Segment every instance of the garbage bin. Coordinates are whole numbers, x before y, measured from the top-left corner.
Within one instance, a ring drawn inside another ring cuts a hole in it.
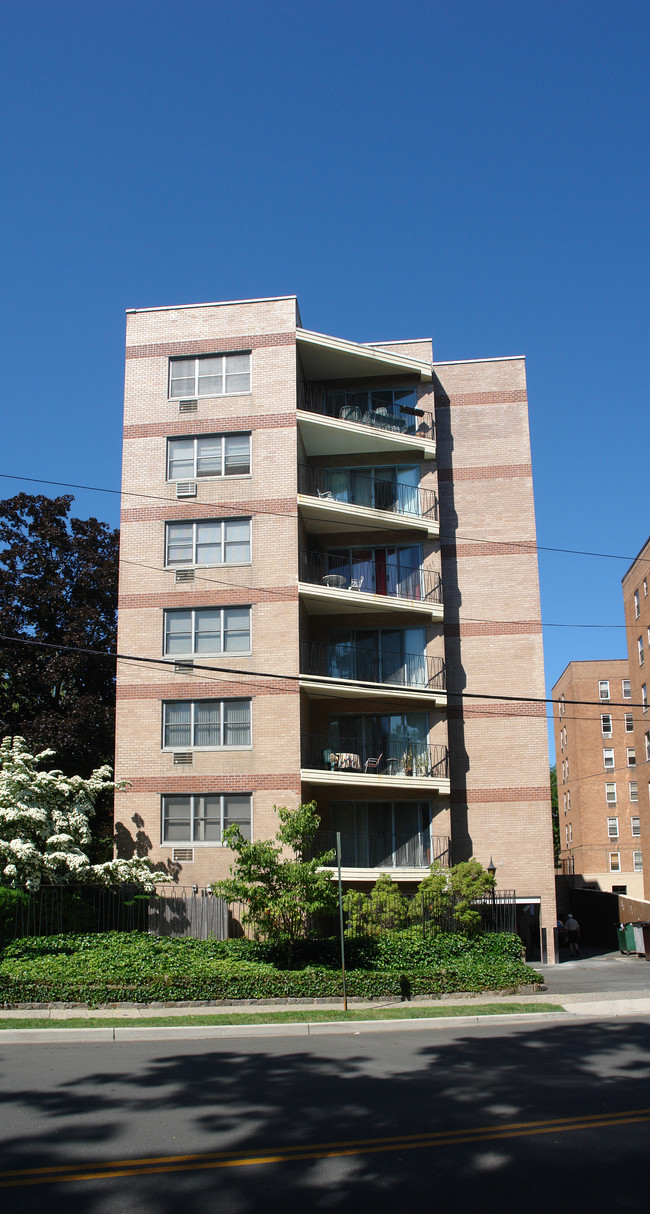
[[[627,924],[620,924],[618,928],[618,937],[620,952],[628,954],[633,954],[637,952],[637,942],[634,929],[634,924],[629,923]]]

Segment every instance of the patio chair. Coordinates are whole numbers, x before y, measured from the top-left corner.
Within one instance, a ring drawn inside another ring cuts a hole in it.
[[[319,499],[321,499],[333,501],[334,499],[332,492],[328,490],[322,491],[324,490],[317,489],[317,495]]]
[[[364,582],[364,578],[363,576],[357,579],[351,579],[349,589],[356,591],[361,591]]]
[[[362,421],[362,411],[357,405],[344,405],[340,408],[339,417],[343,420],[359,423]]]
[[[337,762],[338,756],[330,749],[324,749],[322,752],[324,764],[332,770],[334,770]]]
[[[369,770],[378,774],[379,766],[383,757],[383,752],[381,752],[377,758],[370,757],[365,761],[364,768],[364,772],[367,774]]]

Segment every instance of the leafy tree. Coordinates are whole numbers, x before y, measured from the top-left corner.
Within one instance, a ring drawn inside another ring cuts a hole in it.
[[[73,496],[50,497],[22,494],[0,502],[0,631],[6,636],[83,649],[114,651],[116,643],[118,532],[94,518],[83,520],[69,517]],[[0,730],[25,738],[31,750],[53,749],[63,770],[89,776],[93,769],[114,759],[115,663],[105,658],[18,643],[0,640]]]
[[[457,928],[471,935],[481,927],[481,914],[475,904],[485,898],[495,887],[495,879],[476,859],[471,859],[447,868],[443,868],[434,863],[431,867],[430,875],[422,881],[418,887],[418,903],[431,906],[437,916],[452,915]]]
[[[352,935],[363,935],[380,936],[383,932],[398,930],[406,926],[410,921],[408,901],[388,874],[382,873],[368,895],[353,889],[346,891],[343,902],[347,918],[347,932]]]
[[[40,764],[53,753],[49,749],[35,756],[30,753],[23,739],[6,737],[0,745],[0,885],[23,889],[37,889],[43,884],[87,883],[112,885],[127,882],[153,888],[155,882],[151,865],[145,860],[116,860],[93,865],[86,852],[91,838],[90,822],[98,794],[114,790],[110,767],[97,768],[87,780],[79,776],[66,777],[60,770],[38,770]],[[166,880],[156,873],[155,881]]]
[[[559,865],[561,848],[559,814],[559,803],[557,781],[557,768],[555,763],[550,768],[550,779],[552,818],[554,857],[556,867]]]
[[[334,852],[330,852],[306,858],[321,822],[313,801],[294,810],[283,807],[275,807],[280,823],[274,840],[246,840],[237,824],[230,827],[224,832],[223,840],[237,855],[229,878],[215,883],[212,887],[214,893],[230,902],[245,903],[241,921],[252,926],[265,938],[285,942],[289,958],[295,941],[306,936],[310,917],[319,914],[331,914],[335,910],[337,899],[336,889],[329,873],[322,871],[324,865],[332,864]]]

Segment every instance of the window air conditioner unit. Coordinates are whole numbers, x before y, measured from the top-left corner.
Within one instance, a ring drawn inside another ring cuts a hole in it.
[[[198,402],[195,398],[191,400],[183,400],[179,401],[178,410],[180,414],[196,412],[198,408]]]
[[[194,848],[173,848],[172,853],[172,859],[174,863],[182,862],[189,863],[194,862]]]
[[[175,584],[186,583],[190,583],[195,581],[195,569],[177,569],[175,572]]]
[[[197,482],[189,480],[187,481],[178,481],[176,484],[176,495],[177,499],[189,497],[195,497],[197,494]]]
[[[190,752],[173,752],[172,758],[173,766],[184,766],[193,765],[193,752],[189,751]]]

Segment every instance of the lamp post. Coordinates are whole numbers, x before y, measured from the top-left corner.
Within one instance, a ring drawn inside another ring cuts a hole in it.
[[[488,872],[492,878],[493,882],[491,890],[491,894],[493,915],[493,930],[496,930],[496,907],[495,886],[496,864],[495,866],[492,856],[487,867]]]

